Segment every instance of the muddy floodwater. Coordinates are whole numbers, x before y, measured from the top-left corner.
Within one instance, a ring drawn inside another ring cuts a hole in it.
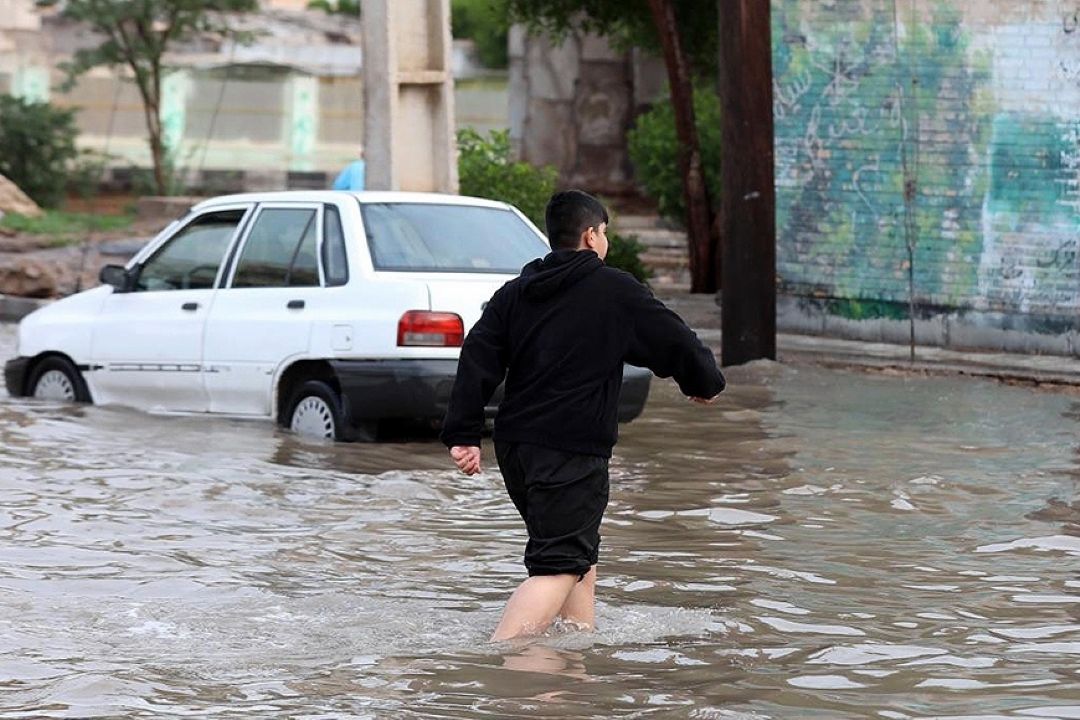
[[[685,402],[668,382],[656,382],[644,416],[624,429],[612,465],[611,505],[603,527],[597,633],[562,632],[521,647],[486,643],[507,595],[522,578],[523,529],[488,453],[484,474],[469,479],[451,470],[442,447],[430,439],[372,445],[327,445],[300,441],[262,422],[148,415],[120,408],[76,407],[0,397],[0,717],[356,718],[1080,718],[1080,404],[1077,397],[958,378],[890,377],[764,363],[732,371],[722,402],[707,409]],[[0,326],[0,358],[14,352],[11,326]]]

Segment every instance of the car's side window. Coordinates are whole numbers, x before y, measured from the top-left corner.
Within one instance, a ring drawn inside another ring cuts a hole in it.
[[[336,286],[345,285],[348,280],[348,274],[347,259],[343,229],[338,208],[332,205],[325,205],[324,210],[324,237],[322,247],[322,258],[324,274],[327,286]]]
[[[133,291],[156,291],[212,288],[222,261],[236,229],[245,214],[246,209],[233,209],[203,214],[187,225],[155,252],[142,266]]]
[[[316,211],[312,208],[265,208],[259,214],[243,247],[232,284],[234,288],[308,286],[319,286]]]

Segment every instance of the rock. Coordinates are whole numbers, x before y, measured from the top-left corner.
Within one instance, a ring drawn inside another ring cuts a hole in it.
[[[43,215],[41,208],[31,199],[14,183],[0,174],[0,210],[4,213],[15,213],[31,217],[39,217]]]
[[[23,297],[40,298],[53,297],[58,294],[59,284],[57,276],[50,267],[42,263],[25,259],[17,259],[13,262],[0,264],[0,294]]]

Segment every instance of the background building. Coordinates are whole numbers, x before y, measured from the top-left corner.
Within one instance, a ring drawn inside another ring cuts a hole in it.
[[[162,110],[165,137],[179,183],[210,191],[245,188],[326,187],[332,176],[361,151],[363,135],[362,32],[359,18],[307,9],[302,0],[269,0],[260,12],[238,17],[235,24],[255,34],[251,44],[222,43],[208,37],[179,47],[167,58],[170,71],[164,80]],[[95,37],[51,11],[36,11],[32,0],[0,0],[0,90],[78,110],[79,146],[105,154],[112,175],[122,179],[133,169],[151,166],[142,106],[137,90],[123,69],[97,68],[84,76],[70,93],[56,90],[63,77],[57,69],[77,48],[95,44]],[[467,41],[455,46],[455,73],[459,78],[457,123],[484,131],[507,127],[506,74],[483,72],[472,62]]]

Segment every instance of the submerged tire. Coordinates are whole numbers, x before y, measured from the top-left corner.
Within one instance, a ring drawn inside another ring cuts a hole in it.
[[[30,379],[27,395],[38,399],[57,400],[71,402],[88,403],[92,401],[85,382],[77,367],[64,357],[54,356],[44,359],[36,365]]]
[[[309,380],[300,385],[294,393],[288,407],[285,425],[297,434],[306,437],[335,440],[345,440],[347,433],[347,419],[342,399],[334,389],[326,383],[318,380]]]

